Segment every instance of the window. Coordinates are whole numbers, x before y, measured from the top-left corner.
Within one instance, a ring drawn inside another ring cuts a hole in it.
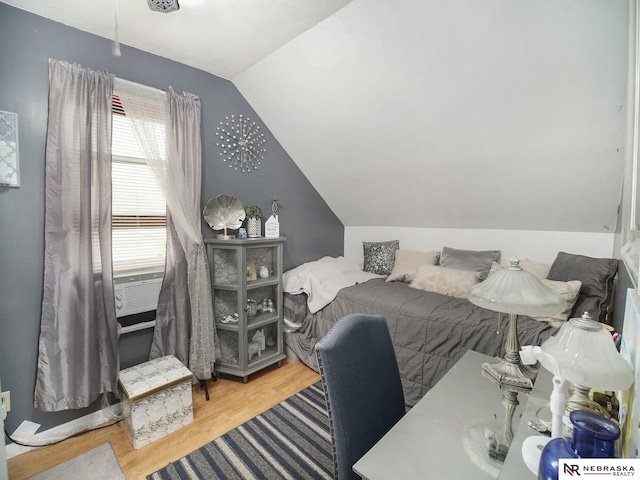
[[[113,101],[112,166],[112,249],[114,274],[151,270],[155,271],[164,270],[166,251],[166,202],[163,194],[145,161],[143,152],[136,138],[131,124],[124,114],[118,98],[114,96]],[[160,140],[164,141],[164,125],[156,125]]]

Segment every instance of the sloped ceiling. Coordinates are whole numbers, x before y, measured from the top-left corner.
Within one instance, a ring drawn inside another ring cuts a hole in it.
[[[232,80],[303,172],[346,226],[385,226],[610,232],[615,229],[627,143],[626,126],[627,114],[628,4],[626,0],[371,0],[336,1],[234,0],[180,0],[181,10],[167,15],[149,11],[144,0],[120,0],[120,41]],[[108,38],[113,37],[113,1],[45,0],[11,0],[6,3]]]
[[[118,38],[121,43],[230,79],[253,64],[347,4],[349,0],[178,0],[179,10],[169,13],[151,11],[146,0],[1,0],[5,3],[109,39],[114,39],[117,10]]]
[[[345,225],[612,232],[615,227],[620,196],[625,148],[628,14],[626,0],[508,0],[356,0],[233,79],[237,86]]]

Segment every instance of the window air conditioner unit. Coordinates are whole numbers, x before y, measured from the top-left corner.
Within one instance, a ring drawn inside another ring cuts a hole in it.
[[[157,309],[157,303],[164,274],[156,272],[157,273],[151,273],[123,276],[114,278],[114,288],[116,312],[116,317],[123,317],[129,315],[151,311]]]

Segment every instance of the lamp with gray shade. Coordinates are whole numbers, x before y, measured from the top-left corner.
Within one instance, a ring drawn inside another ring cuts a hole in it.
[[[522,364],[520,357],[520,345],[517,329],[517,315],[538,316],[547,315],[564,311],[566,304],[565,299],[547,287],[535,276],[519,267],[519,260],[514,256],[510,261],[510,266],[492,274],[484,281],[473,286],[469,291],[468,300],[474,304],[492,311],[509,314],[509,324],[505,346],[505,353],[503,359],[499,359],[498,363],[486,363],[482,365],[484,371],[498,382],[525,388],[532,388],[536,375],[536,370]]]

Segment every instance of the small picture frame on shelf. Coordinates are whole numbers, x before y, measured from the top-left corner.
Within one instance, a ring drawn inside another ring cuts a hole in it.
[[[246,264],[246,269],[247,281],[255,281],[257,278],[257,274],[256,269],[255,262],[249,260]]]

